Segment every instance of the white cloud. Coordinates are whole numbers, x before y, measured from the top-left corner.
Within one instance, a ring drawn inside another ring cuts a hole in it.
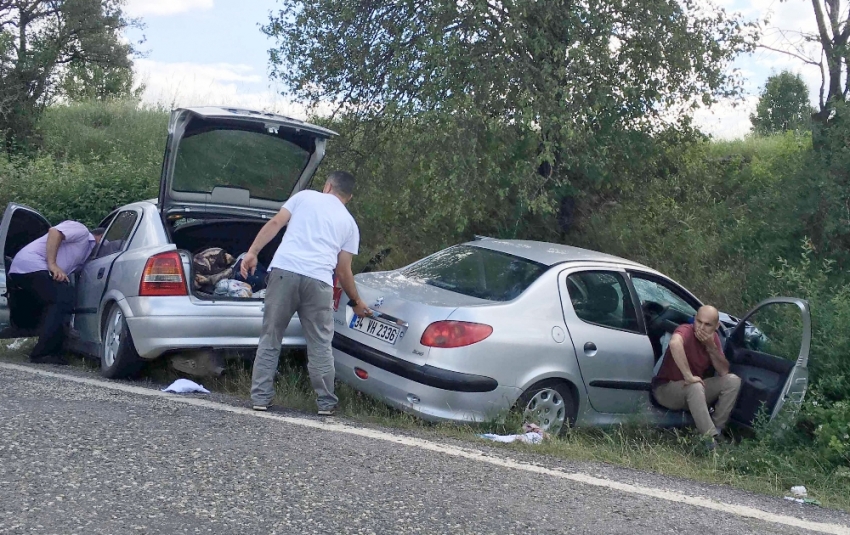
[[[135,62],[137,82],[145,85],[143,100],[148,103],[171,107],[202,105],[229,105],[279,113],[298,118],[305,118],[305,109],[282,97],[278,91],[267,83],[265,73],[258,72],[252,67],[245,65],[221,63],[211,64],[169,63],[140,59]]]
[[[214,7],[214,0],[128,0],[125,9],[128,14],[132,16],[163,16],[172,15],[189,11],[210,9]]]
[[[693,115],[694,124],[703,132],[719,139],[731,139],[744,137],[750,130],[751,124],[748,116],[755,111],[758,100],[758,96],[750,96],[741,101],[720,101],[709,109],[699,109]]]

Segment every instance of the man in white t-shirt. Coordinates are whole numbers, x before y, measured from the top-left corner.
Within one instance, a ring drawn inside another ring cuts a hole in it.
[[[359,252],[359,228],[345,206],[353,196],[354,177],[347,172],[335,171],[327,179],[322,192],[307,190],[292,196],[275,216],[260,231],[242,261],[241,272],[245,278],[256,270],[258,253],[285,227],[286,232],[270,264],[262,330],[253,366],[251,395],[254,410],[267,410],[274,397],[274,378],[277,370],[283,335],[294,313],[298,313],[307,344],[309,377],[316,392],[319,415],[332,416],[339,400],[334,393],[334,365],[331,345],[333,336],[333,275],[335,271],[343,289],[350,298],[349,304],[358,316],[371,315],[370,311],[359,297],[351,267],[352,258]]]

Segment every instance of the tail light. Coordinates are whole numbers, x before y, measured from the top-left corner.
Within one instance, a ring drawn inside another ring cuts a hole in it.
[[[334,273],[333,278],[333,309],[335,312],[338,311],[343,291],[342,287],[341,287],[337,276]]]
[[[420,343],[425,346],[441,348],[452,348],[468,346],[479,342],[487,338],[492,334],[493,330],[491,326],[482,324],[457,321],[440,321],[431,324],[426,329],[421,338]]]
[[[175,250],[155,255],[149,258],[145,266],[140,284],[139,296],[188,296],[181,256]]]

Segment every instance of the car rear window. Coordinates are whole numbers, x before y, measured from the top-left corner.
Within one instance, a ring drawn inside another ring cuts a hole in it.
[[[442,289],[482,299],[494,301],[508,301],[517,297],[547,270],[547,266],[517,256],[472,246],[461,245],[448,248],[418,262],[403,271],[405,276]]]
[[[276,201],[285,201],[290,195],[310,157],[310,152],[298,145],[277,135],[256,131],[233,129],[218,129],[198,133],[182,139],[178,148],[172,187],[175,191],[209,193],[217,186],[247,189],[251,197]]]

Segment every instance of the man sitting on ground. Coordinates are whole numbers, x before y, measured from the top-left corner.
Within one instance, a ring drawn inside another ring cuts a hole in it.
[[[68,364],[61,354],[64,338],[64,326],[72,311],[75,298],[68,276],[81,267],[91,254],[96,244],[100,242],[104,229],[100,228],[90,231],[81,223],[74,221],[65,221],[49,229],[48,233],[27,245],[16,254],[8,270],[8,283],[10,294],[10,314],[16,327],[26,329],[38,328],[38,341],[30,355],[30,361],[39,363]]]
[[[719,326],[719,314],[716,308],[704,305],[698,310],[693,324],[685,324],[678,327],[673,334],[659,370],[652,382],[653,394],[660,405],[673,410],[687,409],[691,414],[700,433],[712,437],[712,448],[728,419],[737,399],[741,382],[739,377],[729,372],[730,366],[723,353],[717,330]],[[716,403],[713,418],[709,412],[709,406]],[[717,375],[710,378],[708,372],[713,368]]]

